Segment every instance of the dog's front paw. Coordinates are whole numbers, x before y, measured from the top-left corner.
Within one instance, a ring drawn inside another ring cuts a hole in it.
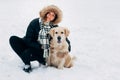
[[[58,66],[58,69],[63,69],[63,66]]]

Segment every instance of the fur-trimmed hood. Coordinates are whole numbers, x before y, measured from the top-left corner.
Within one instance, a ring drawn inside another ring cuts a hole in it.
[[[39,14],[40,14],[40,18],[44,20],[44,18],[46,14],[47,13],[51,11],[55,13],[57,16],[57,17],[53,22],[53,24],[59,24],[57,23],[61,22],[62,18],[62,12],[57,6],[53,5],[48,5],[50,6],[45,7],[41,10]]]

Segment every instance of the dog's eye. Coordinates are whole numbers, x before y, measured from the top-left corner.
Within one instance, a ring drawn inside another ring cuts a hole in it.
[[[64,32],[61,32],[62,35]]]
[[[55,34],[58,34],[58,32],[55,32]]]

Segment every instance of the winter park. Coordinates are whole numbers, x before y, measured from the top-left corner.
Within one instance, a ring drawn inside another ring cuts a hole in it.
[[[77,1],[71,0],[18,0],[20,1],[14,0],[1,0],[0,3],[0,23],[1,27],[0,32],[1,39],[0,40],[0,80],[120,80],[120,1],[118,0],[75,0]],[[32,72],[28,73],[27,73],[22,70],[24,66],[24,64],[20,58],[18,56],[13,50],[10,45],[9,40],[10,36],[14,36],[13,35],[21,37],[21,38],[25,36],[27,27],[32,20],[39,17],[39,13],[42,8],[49,5],[55,5],[59,7],[62,11],[63,13],[62,21],[58,24],[60,26],[67,27],[70,31],[68,38],[70,40],[71,46],[71,50],[70,54],[76,57],[75,61],[74,62],[73,67],[69,68],[58,69],[54,67],[47,67],[43,65],[39,66],[39,63],[36,61],[31,62]]]

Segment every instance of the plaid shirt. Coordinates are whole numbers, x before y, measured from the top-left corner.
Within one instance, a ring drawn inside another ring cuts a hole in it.
[[[43,22],[39,20],[39,21],[41,24],[40,25],[40,29],[38,38],[38,42],[41,44],[43,49],[44,49],[44,53],[43,57],[48,57],[49,43],[49,39],[48,32],[49,32],[51,28],[49,24],[50,23],[43,24]]]
[[[49,47],[49,37],[47,35],[50,29],[50,26],[49,25],[45,25],[43,26],[42,24],[41,30],[39,32],[39,38],[38,39],[40,43],[41,44],[43,49],[48,49]]]

